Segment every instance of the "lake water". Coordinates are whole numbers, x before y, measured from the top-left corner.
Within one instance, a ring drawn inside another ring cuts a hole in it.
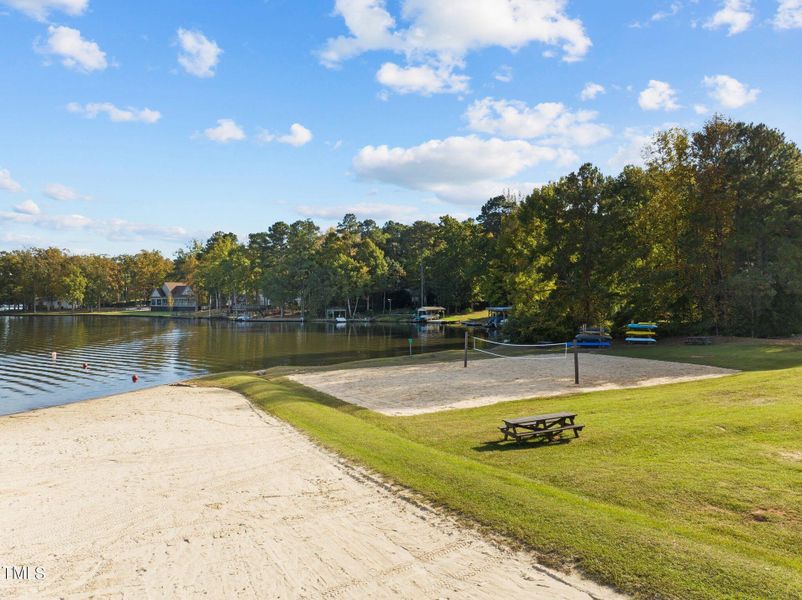
[[[310,365],[329,364],[367,358],[408,354],[408,338],[413,338],[413,353],[453,348],[462,346],[462,332],[439,325],[418,326],[410,324],[247,323],[161,319],[141,317],[65,316],[13,317],[0,317],[0,415],[56,405],[173,382],[207,373],[229,370],[253,370],[279,365]],[[140,377],[135,385],[131,379],[133,373]],[[55,360],[50,357],[52,352],[58,353]]]

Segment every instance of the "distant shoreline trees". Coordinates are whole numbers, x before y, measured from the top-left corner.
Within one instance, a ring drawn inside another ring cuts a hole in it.
[[[489,304],[514,306],[508,332],[517,339],[564,339],[583,323],[622,327],[631,319],[661,320],[664,331],[769,336],[802,332],[802,157],[798,147],[767,126],[735,122],[716,116],[695,133],[677,128],[658,133],[646,151],[645,167],[629,166],[613,178],[589,164],[520,198],[501,196],[488,200],[477,219],[458,220],[446,215],[436,223],[421,221],[408,225],[390,221],[382,226],[349,214],[335,227],[322,232],[312,221],[279,222],[241,242],[233,233],[216,232],[205,243],[195,242],[170,260],[153,250],[115,257],[97,255],[73,256],[54,248],[38,248],[0,253],[0,304],[24,304],[31,310],[39,303],[64,299],[74,304],[97,307],[115,303],[145,302],[151,290],[168,278],[192,283],[202,302],[218,308],[262,294],[282,313],[290,308],[316,316],[333,304],[345,307],[349,315],[381,313],[391,303],[395,309],[434,302],[454,311]]]

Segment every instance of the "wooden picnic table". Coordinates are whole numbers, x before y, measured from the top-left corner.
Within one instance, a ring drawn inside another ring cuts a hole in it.
[[[576,413],[561,412],[503,420],[504,426],[499,428],[504,435],[504,440],[513,439],[519,442],[525,439],[533,437],[544,437],[550,442],[556,437],[560,436],[565,431],[573,431],[575,437],[579,437],[579,433],[585,426],[575,424]]]

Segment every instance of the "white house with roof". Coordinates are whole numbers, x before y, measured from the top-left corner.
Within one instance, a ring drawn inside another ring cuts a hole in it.
[[[150,296],[150,306],[151,310],[158,311],[170,310],[179,311],[196,311],[198,308],[197,297],[189,284],[182,282],[165,282],[161,287],[154,289]]]

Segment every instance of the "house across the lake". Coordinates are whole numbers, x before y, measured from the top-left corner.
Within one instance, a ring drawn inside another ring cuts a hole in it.
[[[165,282],[161,287],[154,289],[150,296],[150,307],[152,311],[162,311],[166,310],[181,311],[196,311],[198,307],[197,299],[190,285],[182,282]]]

